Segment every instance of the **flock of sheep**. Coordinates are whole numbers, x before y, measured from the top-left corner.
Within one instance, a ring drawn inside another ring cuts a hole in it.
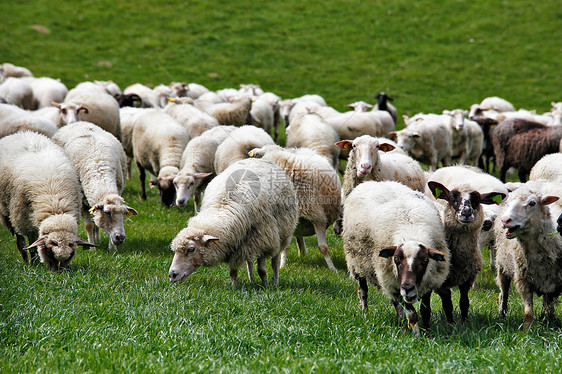
[[[526,327],[533,321],[533,294],[542,296],[547,318],[556,319],[554,305],[562,288],[562,230],[562,103],[552,103],[552,111],[541,115],[514,107],[502,98],[490,97],[466,111],[461,109],[404,117],[405,128],[396,132],[397,113],[388,96],[380,93],[374,106],[360,101],[349,105],[353,110],[341,113],[316,94],[286,100],[255,85],[242,85],[240,89],[209,90],[198,84],[172,83],[151,88],[137,83],[122,90],[112,81],[83,82],[69,91],[61,81],[47,77],[35,78],[29,70],[6,63],[0,66],[0,221],[16,238],[16,244],[25,262],[39,260],[54,271],[69,266],[78,246],[96,246],[100,228],[108,234],[110,250],[125,242],[124,218],[138,213],[120,197],[134,161],[139,169],[142,199],[146,199],[145,180],[147,170],[164,206],[185,206],[192,196],[196,213],[171,242],[174,257],[168,273],[172,282],[182,281],[199,267],[228,262],[232,283],[237,284],[239,267],[246,265],[250,280],[254,280],[254,259],[262,282],[267,285],[266,259],[271,258],[274,285],[278,285],[279,267],[286,265],[288,245],[294,235],[301,255],[307,253],[303,237],[316,235],[319,249],[329,268],[335,270],[326,239],[326,229],[333,225],[335,233],[342,236],[348,271],[358,283],[361,308],[367,309],[368,282],[390,296],[400,322],[406,314],[409,326],[419,335],[420,331],[415,303],[420,300],[421,328],[429,328],[431,292],[439,294],[447,321],[453,322],[452,287],[459,287],[461,319],[468,318],[469,292],[482,268],[481,249],[488,245],[500,290],[499,312],[505,316],[511,281],[524,301]],[[504,183],[508,168],[517,167],[521,183]],[[286,125],[286,149],[276,144],[279,126]],[[77,236],[80,215],[84,220],[88,242]],[[500,180],[486,172],[498,165]],[[424,171],[419,162],[427,163],[430,171]],[[341,160],[347,160],[345,171],[340,169]]]

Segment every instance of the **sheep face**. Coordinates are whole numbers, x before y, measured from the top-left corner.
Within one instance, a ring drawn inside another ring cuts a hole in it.
[[[511,239],[528,234],[533,235],[533,228],[540,228],[536,225],[529,224],[532,222],[539,222],[545,219],[550,220],[550,213],[547,206],[559,199],[555,196],[542,196],[531,191],[527,188],[521,187],[510,193],[509,197],[501,217],[502,226],[506,230],[505,234],[506,238]]]
[[[352,141],[348,140],[341,141],[335,144],[343,150],[348,150],[353,149],[355,156],[355,167],[357,171],[357,177],[362,178],[368,175],[372,172],[374,166],[378,164],[379,157],[378,152],[380,150],[385,152],[393,150],[394,146],[388,143],[379,143],[378,140],[367,135],[359,137]]]
[[[188,234],[190,228],[186,228],[181,231],[173,241],[171,246],[173,251],[175,252],[173,260],[169,270],[169,277],[172,282],[183,282],[187,276],[188,276],[201,266],[204,265],[204,252],[209,250],[209,245],[213,242],[218,241],[219,239],[210,235],[194,236]]]
[[[407,128],[397,132],[393,132],[388,135],[396,137],[396,142],[399,148],[403,150],[405,153],[412,154],[412,151],[419,148],[418,143],[422,142],[421,141],[421,135],[416,131],[411,130]]]
[[[60,103],[52,102],[53,105],[58,108],[61,119],[61,125],[67,125],[81,120],[80,115],[81,110],[86,114],[90,113],[87,108],[81,105],[76,104],[71,102],[69,103]]]
[[[177,196],[175,201],[177,206],[181,207],[185,206],[193,194],[195,190],[203,179],[211,175],[213,173],[201,173],[185,174],[181,172],[174,178],[173,182],[175,190],[176,196]]]
[[[158,188],[162,204],[163,203],[167,207],[171,207],[174,203],[176,190],[173,183],[175,176],[170,177],[160,177],[155,180],[150,181],[151,187]]]
[[[445,257],[443,253],[434,249],[425,247],[424,245],[412,241],[408,241],[397,247],[396,246],[382,249],[379,253],[380,257],[388,258],[392,257],[397,271],[397,277],[400,284],[400,294],[405,302],[410,304],[416,302],[421,295],[418,295],[418,288],[422,281],[430,260],[439,261],[444,261]]]
[[[472,190],[469,188],[456,188],[450,191],[446,187],[439,183],[431,180],[428,185],[435,198],[447,201],[448,205],[454,212],[456,220],[462,224],[470,224],[475,220],[476,214],[482,211],[480,204],[500,204],[505,196],[503,193],[493,192],[485,194],[481,194],[477,191]]]
[[[110,248],[115,250],[115,246],[123,244],[125,240],[126,236],[123,223],[125,218],[131,215],[136,215],[138,214],[136,210],[118,201],[116,204],[112,203],[100,203],[95,205],[90,211],[93,216],[94,223],[105,231],[108,235],[110,239]]]
[[[457,131],[462,131],[464,127],[464,121],[468,112],[461,109],[456,109],[452,111],[445,110],[444,109],[443,114],[452,117],[452,124]]]
[[[29,250],[37,249],[41,260],[47,267],[53,270],[58,270],[67,266],[73,258],[76,252],[77,245],[90,246],[94,246],[94,245],[76,236],[77,234],[62,230],[60,231],[53,231],[42,236],[33,243],[29,245],[26,249]]]

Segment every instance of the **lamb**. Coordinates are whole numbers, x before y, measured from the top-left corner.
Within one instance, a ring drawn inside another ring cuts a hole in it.
[[[385,142],[381,143],[376,139],[368,135],[364,135],[353,140],[345,140],[335,143],[342,149],[349,150],[349,157],[344,177],[343,194],[344,200],[348,196],[355,187],[362,182],[371,180],[378,181],[392,180],[403,183],[412,189],[423,192],[425,183],[424,173],[419,163],[408,156],[400,153],[392,153],[394,146]]]
[[[175,253],[169,272],[171,282],[182,281],[200,266],[214,266],[222,262],[229,263],[232,284],[236,286],[238,279],[238,270],[241,265],[256,258],[258,263],[258,273],[263,283],[267,283],[265,259],[271,257],[274,285],[278,286],[279,253],[288,247],[298,220],[298,205],[296,193],[290,180],[280,167],[266,160],[246,159],[234,163],[210,182],[205,192],[200,213],[189,220],[186,228],[180,231],[170,246]]]
[[[461,109],[456,109],[452,111],[444,110],[443,115],[451,117],[450,121],[452,136],[451,157],[460,157],[460,164],[472,165],[476,165],[481,154],[483,145],[484,135],[483,131],[477,123],[465,118],[468,112]]]
[[[516,288],[522,298],[524,306],[524,326],[529,328],[533,320],[533,294],[542,295],[545,313],[548,319],[556,319],[555,304],[557,298],[562,291],[562,238],[558,235],[552,235],[555,229],[547,206],[560,199],[556,196],[544,195],[527,185],[523,185],[510,193],[504,204],[501,220],[497,220],[495,225],[497,254],[497,276],[496,281],[500,289],[499,302],[499,314],[504,317],[506,313],[511,280],[513,280]]]
[[[458,286],[460,293],[460,303],[461,318],[464,322],[468,316],[469,302],[468,293],[482,268],[482,257],[478,247],[478,237],[484,218],[482,204],[500,204],[505,195],[504,193],[495,191],[481,194],[472,184],[473,180],[478,178],[481,174],[466,167],[458,166],[453,166],[440,169],[432,174],[428,183],[428,187],[435,198],[445,200],[447,204],[444,213],[443,222],[448,247],[451,254],[451,264],[449,277],[437,291],[442,301],[444,312],[448,322],[453,323],[453,307],[451,299],[451,288]]]
[[[396,137],[398,146],[410,156],[419,161],[428,163],[432,172],[437,169],[439,162],[441,162],[443,166],[447,166],[450,161],[452,139],[452,135],[450,125],[444,121],[440,115],[435,117],[430,117],[419,120],[412,123],[402,130],[396,132],[392,132],[388,135]]]
[[[80,186],[76,172],[71,162],[62,149],[45,136],[32,132],[21,132],[0,139],[0,220],[16,238],[17,247],[24,262],[28,262],[27,251],[30,251],[32,261],[36,259],[37,251],[40,259],[49,269],[56,270],[67,267],[76,253],[76,245],[95,246],[77,236],[81,199]],[[27,237],[29,245],[25,247],[25,237]]]
[[[88,82],[84,82],[90,84],[81,84],[69,91],[64,100],[65,103],[73,103],[77,105],[82,106],[88,110],[80,114],[80,120],[93,123],[115,136],[119,140],[121,140],[120,117],[119,106],[116,100],[103,89],[94,83]]]
[[[336,131],[330,126],[324,122],[320,116],[312,114],[301,113],[292,120],[291,125],[286,130],[287,137],[285,145],[289,148],[297,147],[298,148],[309,148],[314,150],[319,154],[327,159],[333,167],[337,170],[339,163],[339,156],[340,152],[339,148],[335,145],[340,139]]]
[[[19,78],[14,78],[10,77],[0,84],[0,96],[3,97],[6,103],[14,105],[19,107],[23,109],[33,109],[33,91],[30,85],[26,82]]]
[[[9,77],[19,78],[20,77],[33,76],[32,72],[28,69],[24,67],[16,66],[10,63],[4,63],[0,65],[0,84],[4,81]]]
[[[262,158],[273,162],[283,168],[293,183],[297,194],[300,220],[295,233],[298,248],[301,255],[306,253],[304,236],[316,235],[318,243],[318,248],[325,259],[329,269],[336,270],[329,253],[328,244],[326,240],[326,229],[339,217],[341,202],[341,184],[337,173],[331,166],[327,160],[312,150],[304,148],[284,149],[277,145],[268,145],[252,150],[249,155],[255,158]],[[281,253],[281,268],[287,263],[287,250]]]
[[[145,179],[145,170],[158,178],[150,181],[151,187],[157,187],[160,194],[161,202],[167,207],[174,205],[175,189],[172,181],[178,173],[183,152],[190,139],[188,134],[184,127],[167,114],[157,109],[148,109],[136,117],[133,129],[133,155],[139,171],[139,176],[141,184],[142,200],[146,200]]]
[[[199,211],[201,196],[212,176],[216,174],[214,167],[214,161],[216,152],[218,147],[237,127],[231,126],[216,126],[206,131],[200,136],[192,139],[187,145],[182,155],[180,169],[173,181],[176,191],[176,205],[180,207],[185,206],[193,194],[194,197],[194,208],[195,212]]]
[[[518,175],[521,182],[526,182],[528,174],[535,163],[547,154],[558,152],[562,138],[562,126],[547,126],[539,123],[521,119],[510,119],[502,122],[495,128],[493,138],[494,152],[501,182],[505,182],[507,172],[510,167],[514,167],[518,169]]]
[[[414,191],[398,182],[390,181],[378,182],[370,181],[362,184],[352,191],[345,201],[344,210],[344,228],[343,235],[345,256],[350,276],[358,281],[360,302],[363,309],[368,310],[368,282],[381,287],[384,293],[390,297],[395,308],[399,323],[403,318],[403,304],[406,309],[409,325],[419,336],[418,316],[413,304],[421,298],[420,312],[422,317],[422,327],[429,327],[431,309],[430,302],[432,290],[440,288],[447,277],[451,259],[445,238],[444,231],[437,210],[428,198],[418,191]]]
[[[231,103],[207,104],[202,101],[196,101],[195,104],[198,108],[216,118],[219,124],[227,126],[231,125],[239,127],[251,123],[251,114],[250,114],[252,103],[250,99],[246,97],[243,97]]]
[[[231,132],[227,138],[218,146],[215,154],[214,165],[214,170],[217,175],[221,173],[229,166],[235,162],[249,157],[249,153],[252,149],[261,147],[270,144],[275,144],[270,135],[266,133],[263,129],[248,125],[239,128]]]
[[[10,104],[0,104],[0,138],[13,134],[19,131],[27,130],[42,134],[50,138],[55,134],[58,128],[54,122],[36,115],[32,112],[27,111]]]
[[[200,135],[206,131],[216,126],[220,126],[216,118],[199,109],[193,105],[189,104],[182,104],[181,101],[172,98],[164,108],[164,112],[168,114],[181,124],[188,131],[190,138],[194,138]]]
[[[82,206],[82,214],[89,241],[94,244],[99,238],[99,229],[100,227],[109,235],[109,250],[116,250],[116,246],[124,243],[126,235],[123,225],[124,219],[130,215],[137,215],[136,210],[126,205],[121,195],[125,186],[127,159],[120,142],[111,134],[93,124],[85,122],[75,122],[59,130],[53,138],[54,142],[63,148],[73,163],[80,181],[84,198]]]
[[[50,107],[52,102],[62,102],[68,93],[68,88],[59,79],[55,79],[48,77],[41,77],[37,78],[33,77],[20,78],[28,84],[29,84],[33,92],[33,101],[31,109],[39,109],[47,107]]]

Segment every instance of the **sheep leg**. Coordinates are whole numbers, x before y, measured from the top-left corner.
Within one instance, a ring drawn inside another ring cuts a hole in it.
[[[337,270],[334,265],[330,256],[327,242],[326,237],[326,228],[325,230],[326,225],[322,223],[314,223],[315,232],[317,237],[318,247],[321,253],[324,257],[329,269],[335,271]]]
[[[474,282],[472,280],[461,285],[459,285],[460,296],[459,305],[461,313],[461,319],[463,322],[466,321],[468,315],[469,305],[470,305],[468,293],[472,286]]]
[[[504,184],[506,181],[506,174],[509,168],[509,165],[502,165],[500,169],[499,174],[500,179]]]
[[[234,268],[230,268],[230,274],[232,287],[236,287],[238,283],[238,269]]]
[[[405,306],[406,312],[408,319],[408,323],[409,327],[413,330],[414,334],[418,337],[420,336],[420,330],[418,324],[418,315],[414,305],[410,304],[411,303],[406,303]]]
[[[366,279],[362,277],[356,276],[359,285],[358,294],[360,300],[361,306],[364,311],[368,311],[368,287]]]
[[[400,324],[404,318],[404,309],[402,306],[402,305],[399,300],[392,299],[392,304],[394,307],[396,311],[397,320],[397,324],[400,325]]]
[[[199,210],[201,199],[201,193],[196,192],[193,199],[194,201],[194,210],[195,214],[197,214]]]
[[[521,182],[522,183],[526,183],[527,179],[527,175],[526,171],[519,168],[518,171],[518,175]]]
[[[307,254],[306,247],[303,236],[297,236],[295,237],[296,239],[297,247],[299,252],[299,256],[303,256]]]
[[[534,318],[533,309],[533,296],[531,292],[525,287],[524,289],[520,290],[520,293],[523,301],[524,307],[524,325],[526,329],[529,329],[531,324],[532,323]]]
[[[287,262],[287,258],[288,248],[286,248],[281,252],[280,259],[280,267],[283,268],[285,267]]]
[[[81,213],[84,223],[85,229],[87,233],[88,241],[91,243],[96,243],[95,238],[95,226],[89,212],[88,208],[84,206],[82,206]]]
[[[511,283],[511,278],[504,274],[498,274],[498,280],[500,289],[500,293],[498,298],[499,312],[500,317],[505,317],[508,307],[508,301]]]
[[[253,262],[250,260],[249,259],[246,263],[247,265],[247,269],[248,275],[250,282],[253,282],[255,279],[254,271],[253,266]]]
[[[422,296],[420,306],[420,312],[422,321],[421,322],[422,328],[427,329],[429,329],[430,325],[431,307],[431,297],[432,291],[429,291],[429,292]]]
[[[141,184],[141,198],[142,200],[146,200],[147,198],[145,186],[145,181],[146,175],[145,170],[138,162],[136,163],[139,170],[139,177]]]
[[[31,263],[35,263],[40,260],[39,255],[39,254],[36,248],[34,248],[29,250],[29,254]],[[33,243],[38,239],[38,235],[29,235],[27,239],[28,239],[28,243]],[[25,242],[26,241],[22,242],[25,243]]]
[[[489,245],[490,257],[490,266],[493,271],[496,271],[496,253],[495,246],[493,245]]]
[[[451,292],[450,288],[444,288],[437,290],[437,292],[441,299],[442,303],[443,310],[445,314],[446,318],[449,323],[453,323],[454,322],[453,317],[453,306],[451,296]]]
[[[267,286],[268,282],[267,275],[266,266],[266,262],[264,257],[261,257],[257,259],[258,270],[258,274],[261,280],[264,287]]]
[[[556,321],[557,319],[555,307],[554,303],[554,299],[555,299],[552,294],[545,294],[543,297],[543,306],[545,313],[546,318],[550,321]]]
[[[279,285],[279,275],[280,259],[279,255],[277,255],[272,257],[271,262],[272,269],[273,275],[273,283],[277,288]]]
[[[128,181],[131,177],[132,173],[132,158],[127,156],[127,179]]]
[[[25,240],[24,236],[17,234],[16,235],[16,244],[24,262],[25,263],[29,263]]]

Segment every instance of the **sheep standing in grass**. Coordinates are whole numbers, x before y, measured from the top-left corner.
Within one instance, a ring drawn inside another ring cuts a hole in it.
[[[157,93],[150,88],[140,83],[136,83],[127,87],[123,90],[123,94],[126,95],[137,94],[141,99],[143,109],[144,108],[160,108],[160,99]]]
[[[180,231],[170,246],[175,253],[169,272],[171,282],[182,281],[200,266],[214,266],[223,262],[229,264],[232,283],[236,286],[238,278],[238,269],[247,262],[257,258],[258,266],[258,273],[263,283],[267,283],[265,259],[272,257],[273,284],[278,285],[279,254],[288,247],[298,220],[298,205],[296,193],[290,180],[280,167],[268,161],[256,159],[247,159],[234,163],[210,182],[205,192],[200,212],[189,220],[186,228]]]
[[[409,325],[419,336],[418,316],[413,304],[421,298],[420,313],[422,317],[422,326],[429,327],[431,309],[430,302],[432,290],[440,287],[448,276],[450,258],[442,224],[437,211],[432,202],[419,191],[415,191],[397,182],[392,181],[378,182],[370,181],[362,184],[352,191],[345,201],[343,239],[347,265],[350,274],[359,284],[359,295],[362,308],[367,310],[368,282],[380,287],[390,297],[395,308],[399,323],[403,318],[403,305],[406,310]]]
[[[31,86],[33,93],[33,104],[32,109],[38,109],[50,107],[52,102],[62,102],[65,98],[69,91],[65,84],[58,79],[54,79],[49,77],[41,77],[37,78],[33,77],[20,78]]]
[[[80,185],[74,166],[62,149],[45,136],[32,132],[22,132],[0,139],[0,220],[16,238],[17,246],[24,261],[28,262],[27,250],[31,251],[31,258],[34,259],[38,249],[40,260],[50,269],[57,270],[68,266],[75,254],[77,245],[94,246],[77,236],[81,199]],[[29,245],[25,248],[25,237],[28,237]]]
[[[0,95],[6,102],[6,103],[14,105],[26,110],[34,109],[33,102],[33,92],[31,86],[20,78],[14,78],[10,77],[0,84]]]
[[[220,126],[216,118],[215,118],[191,104],[184,103],[180,100],[176,99],[170,99],[170,102],[165,106],[164,111],[185,127],[192,139],[200,135],[206,131],[216,126]]]
[[[478,247],[478,238],[484,217],[482,204],[499,204],[506,194],[500,192],[481,193],[471,184],[472,180],[479,177],[479,173],[462,166],[454,166],[443,168],[431,174],[428,186],[433,196],[447,202],[444,212],[443,222],[448,247],[451,254],[451,266],[449,275],[444,283],[437,291],[441,298],[445,315],[448,322],[453,322],[453,307],[451,299],[451,287],[458,287],[460,292],[460,303],[461,319],[465,321],[468,315],[469,301],[468,293],[482,268],[482,256]]]
[[[375,98],[377,99],[377,103],[375,107],[372,109],[382,111],[387,111],[391,116],[395,125],[397,122],[397,111],[395,107],[390,103],[387,101],[393,101],[394,99],[388,96],[383,92],[377,94]]]
[[[246,97],[243,97],[231,103],[206,104],[204,101],[196,101],[195,105],[201,110],[216,118],[219,124],[226,126],[231,125],[240,127],[252,122],[250,110],[251,112],[252,103],[250,99]]]
[[[138,214],[135,210],[124,203],[124,199],[120,196],[125,186],[127,171],[127,158],[120,142],[111,134],[93,124],[85,122],[76,122],[59,130],[53,138],[53,141],[62,147],[75,166],[82,188],[84,199],[82,206],[82,215],[89,241],[93,243],[99,240],[99,230],[100,226],[109,236],[109,249],[114,250],[125,241],[124,219],[128,216]]]
[[[546,317],[550,319],[556,319],[555,304],[557,298],[562,291],[562,238],[558,235],[552,235],[555,231],[548,206],[560,198],[556,196],[544,195],[527,185],[523,185],[510,193],[504,204],[501,219],[496,221],[497,273],[496,282],[500,288],[499,303],[499,312],[502,317],[506,315],[509,292],[512,279],[523,300],[524,308],[524,324],[528,328],[533,320],[533,294],[542,295]]]
[[[208,130],[188,143],[182,155],[180,169],[173,181],[176,191],[176,205],[181,207],[185,206],[193,194],[194,197],[194,209],[196,213],[199,209],[201,196],[212,176],[216,174],[214,167],[214,161],[216,152],[218,147],[237,127],[231,126],[217,126]]]
[[[301,255],[306,253],[304,236],[316,235],[318,243],[318,248],[331,270],[336,270],[331,259],[326,238],[326,229],[339,217],[341,206],[341,184],[337,173],[326,159],[312,150],[304,148],[284,149],[277,145],[269,145],[255,149],[250,152],[250,157],[261,158],[271,161],[283,168],[292,181],[297,194],[300,220],[295,233],[298,248]],[[281,254],[281,266],[285,266],[287,259],[287,250]]]
[[[20,77],[29,77],[33,76],[32,72],[28,69],[24,67],[16,66],[10,63],[4,63],[0,65],[0,83],[9,77],[19,78]]]
[[[158,179],[150,181],[151,187],[157,187],[163,204],[168,207],[174,205],[175,189],[173,181],[179,171],[182,155],[185,148],[190,139],[188,134],[184,127],[167,114],[157,109],[146,109],[135,118],[132,140],[134,158],[138,168],[142,194],[141,199],[146,200],[145,180],[146,176],[145,169]]]
[[[368,113],[378,119],[381,124],[383,136],[389,136],[387,135],[395,130],[395,125],[396,121],[389,112],[385,110],[374,109],[373,110],[374,106],[369,104],[362,101],[358,101],[347,105],[351,108],[358,112]],[[368,109],[372,109],[369,112]]]
[[[235,162],[249,157],[249,153],[252,149],[271,144],[275,144],[271,136],[262,129],[250,125],[238,128],[230,133],[222,143],[216,149],[214,163],[214,170],[216,174],[220,174],[229,166]]]
[[[476,165],[481,154],[483,145],[484,135],[483,131],[476,122],[466,119],[467,112],[460,109],[456,109],[452,111],[446,110],[443,111],[444,116],[450,117],[450,121],[452,136],[451,157],[459,157],[459,161],[461,164],[472,165]]]

